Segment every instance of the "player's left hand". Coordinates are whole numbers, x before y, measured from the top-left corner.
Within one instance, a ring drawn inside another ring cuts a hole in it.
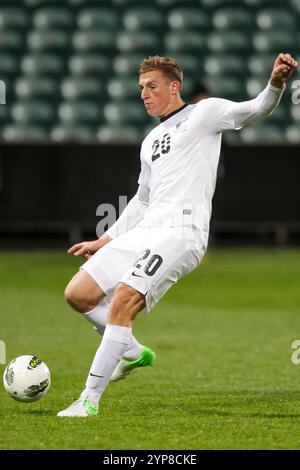
[[[105,233],[99,239],[92,241],[86,241],[78,243],[70,247],[67,252],[70,254],[74,254],[76,256],[81,256],[88,260],[89,259],[102,247],[111,241],[111,237],[109,236]]]
[[[281,88],[286,81],[292,74],[295,69],[298,65],[297,61],[288,53],[280,53],[276,59],[272,70],[270,82],[273,86]]]

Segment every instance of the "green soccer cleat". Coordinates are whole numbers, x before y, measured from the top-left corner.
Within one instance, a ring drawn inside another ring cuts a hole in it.
[[[95,406],[94,402],[89,398],[87,397],[81,397],[73,403],[67,408],[64,410],[60,411],[57,415],[57,416],[62,417],[83,417],[96,416],[98,413],[98,406]]]
[[[131,361],[123,359],[121,360],[115,369],[109,381],[117,381],[123,379],[125,379],[132,370],[138,367],[152,366],[156,359],[156,354],[149,348],[143,345],[141,353],[139,358]]]

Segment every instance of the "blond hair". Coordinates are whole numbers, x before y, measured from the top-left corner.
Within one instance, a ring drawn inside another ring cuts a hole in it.
[[[139,75],[151,71],[157,70],[161,71],[164,76],[172,81],[177,80],[182,87],[183,77],[183,72],[181,68],[177,63],[175,59],[171,57],[164,57],[156,55],[154,56],[150,56],[144,59],[140,66],[139,71]]]

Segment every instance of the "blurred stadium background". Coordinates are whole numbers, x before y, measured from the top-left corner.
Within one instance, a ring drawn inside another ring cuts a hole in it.
[[[191,100],[199,82],[208,88],[210,95],[242,101],[256,96],[265,86],[275,57],[279,51],[290,51],[299,61],[300,49],[300,4],[298,0],[281,1],[261,0],[76,0],[0,0],[0,78],[6,85],[6,104],[0,104],[0,231],[2,239],[24,234],[67,236],[72,241],[84,234],[94,233],[97,221],[96,208],[102,201],[118,204],[117,195],[122,194],[131,197],[136,189],[136,179],[139,171],[138,148],[142,139],[157,121],[148,117],[140,101],[137,80],[138,66],[143,57],[155,54],[175,56],[185,72],[183,94],[187,101]],[[254,238],[283,244],[298,239],[300,231],[298,174],[300,169],[298,146],[300,142],[300,105],[292,104],[291,80],[282,102],[274,114],[266,121],[238,132],[232,131],[225,135],[212,221],[214,240],[225,240],[234,234],[240,239]],[[292,80],[300,79],[299,68]]]
[[[27,449],[208,448],[299,448],[299,371],[291,362],[291,343],[299,337],[300,325],[299,313],[300,169],[300,104],[292,104],[293,81],[300,80],[299,68],[290,81],[280,106],[268,120],[238,132],[224,134],[216,192],[214,198],[210,248],[199,269],[176,285],[159,304],[147,320],[138,318],[135,330],[138,338],[158,353],[157,367],[137,373],[128,382],[109,387],[104,398],[100,418],[87,423],[57,423],[56,412],[76,397],[85,380],[87,369],[100,338],[80,316],[71,314],[63,298],[64,287],[82,262],[65,254],[70,243],[95,238],[96,225],[106,213],[96,213],[99,204],[112,203],[118,214],[119,196],[132,197],[136,191],[139,168],[139,147],[144,136],[157,121],[148,117],[139,98],[138,67],[143,57],[155,54],[173,55],[184,68],[184,99],[191,100],[200,81],[212,95],[237,100],[245,100],[256,96],[266,85],[273,61],[279,52],[290,52],[300,59],[300,0],[273,1],[268,0],[0,0],[0,79],[6,84],[6,104],[0,104],[0,281],[1,315],[0,339],[7,344],[7,361],[21,354],[36,354],[50,366],[54,382],[48,396],[32,408],[15,403],[0,388],[0,449]],[[258,249],[241,245],[261,245]]]
[[[68,0],[64,2],[53,0],[0,0],[0,32],[1,42],[0,73],[7,86],[7,106],[1,106],[1,136],[4,141],[60,141],[138,142],[149,129],[149,120],[139,102],[139,89],[137,85],[138,64],[145,55],[174,55],[185,71],[184,96],[190,100],[194,84],[201,79],[213,95],[238,100],[254,97],[264,86],[276,53],[287,49],[298,57],[300,46],[300,6],[299,1],[241,0]],[[259,141],[299,143],[300,139],[299,127],[300,111],[287,99],[274,116],[262,127],[243,133],[232,133],[227,136],[227,141],[249,143]]]

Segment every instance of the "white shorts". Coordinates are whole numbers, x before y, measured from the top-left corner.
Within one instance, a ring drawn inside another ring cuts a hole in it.
[[[112,297],[114,290],[119,283],[125,283],[144,295],[146,304],[145,311],[149,312],[174,283],[197,267],[204,255],[206,248],[197,231],[189,227],[163,228],[147,228],[137,227],[114,239],[95,253],[90,259],[81,266],[97,283],[107,296],[108,302]]]

